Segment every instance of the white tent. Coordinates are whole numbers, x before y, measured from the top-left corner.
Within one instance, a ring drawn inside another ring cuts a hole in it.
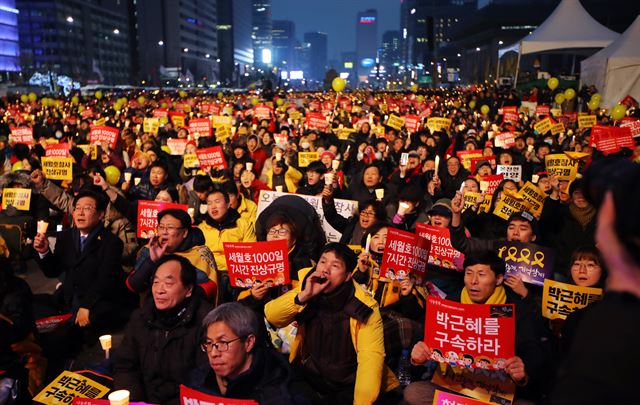
[[[640,14],[631,26],[613,43],[587,59],[581,62],[581,84],[594,85],[602,95],[601,106],[610,109],[628,95],[640,100]]]

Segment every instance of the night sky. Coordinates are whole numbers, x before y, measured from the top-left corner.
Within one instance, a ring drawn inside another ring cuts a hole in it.
[[[295,35],[297,40],[302,40],[305,32],[321,31],[328,34],[328,59],[340,61],[340,52],[355,51],[356,32],[355,25],[357,12],[372,8],[378,10],[378,44],[383,33],[388,30],[399,30],[400,22],[400,0],[272,0],[272,19],[277,20],[292,20],[295,24]]]

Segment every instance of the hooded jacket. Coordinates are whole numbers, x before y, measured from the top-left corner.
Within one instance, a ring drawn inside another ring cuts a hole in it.
[[[227,271],[227,266],[223,248],[223,242],[256,242],[256,237],[254,227],[246,218],[240,216],[235,209],[229,208],[226,215],[221,222],[216,222],[207,215],[204,221],[198,227],[202,232],[206,241],[206,245],[213,253],[218,271]]]

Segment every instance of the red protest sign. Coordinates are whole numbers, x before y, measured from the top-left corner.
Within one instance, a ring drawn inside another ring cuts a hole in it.
[[[48,333],[54,330],[59,326],[72,318],[72,314],[68,313],[70,314],[65,314],[52,316],[39,319],[38,318],[35,322],[38,333],[42,334],[44,333]]]
[[[506,133],[501,133],[496,135],[495,138],[495,146],[500,148],[507,149],[508,149],[515,145],[515,136],[513,132],[504,132]]]
[[[83,119],[87,119],[93,117],[93,112],[91,108],[85,108],[81,113],[82,120]]]
[[[515,355],[515,309],[513,304],[463,304],[430,296],[427,303],[425,326],[425,343],[432,352],[432,359],[442,363],[447,363],[452,366],[468,368],[488,368],[499,369],[504,368],[505,361]]]
[[[224,252],[231,284],[236,287],[245,288],[250,288],[255,283],[265,283],[269,285],[285,285],[289,283],[289,274],[288,245],[286,240],[272,240],[274,241],[256,242],[227,242],[223,243]]]
[[[509,112],[513,113],[517,113],[517,107],[515,106],[506,106],[501,109],[504,115],[505,114]]]
[[[519,118],[519,114],[516,112],[509,111],[505,111],[504,114],[503,118],[503,122],[509,122],[515,125],[518,122]]]
[[[495,155],[490,155],[492,156],[487,156],[475,157],[470,159],[470,171],[472,174],[476,173],[477,169],[477,164],[481,161],[485,161],[489,162],[490,165],[493,170],[495,170],[497,166],[497,163]]]
[[[17,128],[11,129],[11,133],[10,137],[12,141],[16,144],[22,144],[33,145],[34,141],[33,136],[33,129],[29,127],[21,127]]]
[[[222,105],[218,104],[208,103],[203,103],[202,105],[201,103],[200,111],[205,114],[214,115],[219,115],[219,114],[222,109]]]
[[[116,144],[118,138],[119,130],[116,128],[105,126],[92,126],[90,132],[90,144],[99,144],[105,142],[109,144],[112,149],[115,149]]]
[[[265,119],[270,120],[271,118],[273,109],[267,106],[263,105],[259,105],[255,107],[254,112],[254,116],[260,120]]]
[[[157,232],[157,227],[158,223],[157,218],[158,212],[168,209],[179,209],[187,212],[188,206],[184,204],[179,204],[155,201],[138,200],[137,221],[137,235],[138,237],[147,239]]]
[[[380,268],[380,272],[385,278],[393,280],[396,279],[400,280],[406,278],[409,274],[413,274],[420,283],[423,280],[426,269],[430,248],[430,242],[422,237],[411,233],[389,227],[383,255],[383,260]]]
[[[405,121],[405,125],[406,129],[410,132],[417,132],[419,127],[420,121],[420,117],[416,115],[405,115],[404,117]]]
[[[535,114],[538,115],[550,115],[550,106],[548,105],[539,105],[537,106],[536,107]]]
[[[69,143],[62,143],[60,144],[55,144],[47,145],[45,149],[45,157],[69,157]]]
[[[219,168],[228,168],[221,145],[207,148],[197,149],[196,152],[201,168],[206,168],[210,167]]]
[[[168,139],[167,140],[167,145],[171,151],[171,155],[180,155],[178,156],[184,155],[185,150],[188,142],[189,142],[188,139],[172,138]]]
[[[189,120],[189,124],[188,129],[190,134],[197,134],[201,136],[207,137],[211,135],[211,121],[207,118],[194,118]]]
[[[167,108],[159,108],[153,110],[153,117],[164,118],[168,118],[169,112]]]
[[[485,194],[493,194],[497,188],[504,178],[505,177],[501,174],[497,175],[480,176],[480,181],[481,191]],[[486,182],[487,189],[482,190],[483,186],[483,182]]]
[[[620,126],[623,127],[629,128],[629,129],[631,133],[632,137],[640,137],[640,120],[632,120],[634,121],[622,119],[624,120],[623,121]],[[630,117],[626,117],[624,118],[628,118]]]
[[[486,405],[487,402],[476,400],[475,399],[446,392],[437,390],[436,389],[435,393],[433,405]]]
[[[416,234],[425,239],[431,242],[431,246],[428,260],[428,264],[442,267],[448,269],[459,270],[463,270],[464,255],[452,247],[449,228],[442,228],[422,223],[416,223]]]
[[[317,129],[321,130],[325,129],[328,125],[324,115],[320,112],[309,112],[306,116],[306,122],[309,129]]]
[[[618,152],[624,147],[632,150],[635,146],[635,142],[632,135],[630,127],[618,127],[599,125],[594,125],[591,130],[590,144],[602,152],[606,155]]]
[[[109,405],[112,403],[107,399],[101,399],[83,398],[77,397],[73,399],[72,405]],[[142,402],[128,402],[129,405],[151,405],[146,403]]]
[[[469,170],[471,166],[471,159],[476,158],[483,157],[483,151],[479,149],[477,150],[471,150],[457,151],[456,153],[457,157],[461,160],[462,164],[465,169]]]
[[[180,405],[258,405],[258,402],[252,400],[242,399],[235,399],[210,395],[191,389],[183,385],[180,385]]]

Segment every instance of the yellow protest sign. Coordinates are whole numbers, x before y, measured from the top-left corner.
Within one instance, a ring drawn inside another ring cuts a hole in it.
[[[501,198],[496,202],[493,214],[507,221],[512,214],[525,211],[531,213],[531,208],[528,202],[521,198],[517,195],[505,189],[502,194]]]
[[[478,213],[483,213],[481,212],[489,213],[489,210],[491,206],[493,195],[491,194],[484,194],[484,199],[483,201],[478,208]]]
[[[333,131],[340,140],[347,140],[349,137],[351,133],[355,132],[355,129],[351,128],[337,128],[339,129],[334,129]]]
[[[553,117],[558,117],[562,115],[562,110],[560,109],[559,109],[554,108],[550,109],[550,112]]]
[[[578,128],[582,129],[583,128],[590,128],[597,124],[597,119],[596,115],[587,115],[585,116],[578,116]]]
[[[545,318],[552,319],[566,319],[569,314],[592,303],[601,299],[604,291],[600,288],[582,287],[570,284],[560,282],[549,279],[544,279],[544,285],[542,303],[542,314]]]
[[[463,211],[475,205],[481,193],[473,192],[469,191],[465,191],[464,196],[464,204]]]
[[[432,133],[436,131],[448,131],[451,125],[451,119],[447,118],[431,117],[428,118],[426,126],[429,128]]]
[[[160,124],[160,119],[156,117],[152,118],[148,117],[144,118],[143,127],[144,132],[147,133],[157,134],[159,130]]]
[[[298,152],[298,163],[299,167],[307,167],[311,162],[319,160],[319,153],[317,152]]]
[[[74,398],[89,398],[96,399],[104,397],[111,389],[90,379],[82,375],[69,371],[64,371],[59,375],[39,393],[33,399],[34,401],[48,405],[67,404],[72,403]]]
[[[231,126],[222,126],[217,128],[215,133],[217,141],[221,142],[226,139],[231,137],[232,135]]]
[[[385,135],[385,131],[383,126],[379,125],[374,127],[373,128],[372,130],[376,137],[382,137]]]
[[[97,120],[95,120],[93,121],[93,125],[96,126],[105,126],[105,118],[101,118]]]
[[[300,120],[302,117],[301,113],[298,111],[292,111],[291,113],[290,111],[288,115],[290,119],[295,120]]]
[[[4,188],[2,191],[2,209],[4,210],[10,205],[14,207],[19,210],[26,211],[30,210],[31,189],[17,188]]]
[[[536,217],[539,218],[541,214],[546,194],[535,185],[528,181],[520,190],[517,195],[523,200],[530,205],[532,214]]]
[[[211,123],[213,128],[219,128],[225,126],[231,127],[233,122],[231,116],[212,116],[211,119]]]
[[[196,154],[185,154],[183,157],[183,164],[185,168],[194,168],[199,167],[199,161]]]
[[[185,117],[182,115],[172,115],[171,117],[171,121],[173,125],[177,128],[184,128],[185,126]]]
[[[577,175],[578,163],[562,152],[561,154],[550,154],[545,156],[545,162],[546,170],[549,176],[555,176],[562,181],[573,181]]]
[[[399,131],[404,127],[405,123],[405,119],[397,116],[393,114],[390,114],[388,118],[386,124],[386,125]]]
[[[557,123],[552,125],[550,130],[552,134],[552,135],[556,135],[560,133],[564,133],[565,132],[565,128],[563,123]]]
[[[44,173],[46,177],[52,180],[64,180],[71,181],[73,178],[73,158],[69,157],[41,157],[42,168]]]
[[[534,125],[534,130],[538,132],[540,135],[544,135],[546,132],[550,131],[553,124],[552,124],[551,120],[547,117]]]
[[[568,151],[563,152],[569,157],[574,160],[580,160],[585,158],[591,156],[591,153],[582,152]]]

